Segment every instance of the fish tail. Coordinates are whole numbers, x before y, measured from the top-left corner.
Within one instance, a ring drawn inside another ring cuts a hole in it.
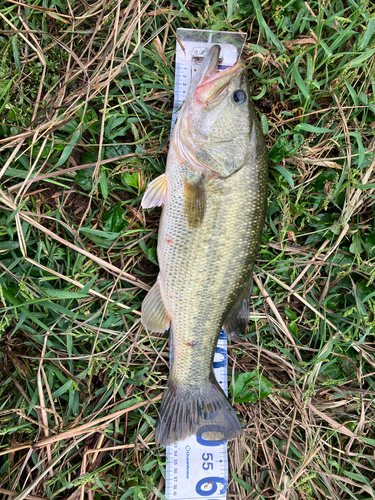
[[[225,394],[217,382],[213,373],[209,381],[201,387],[180,385],[169,379],[166,392],[164,393],[159,413],[159,420],[157,425],[155,439],[157,445],[165,446],[174,442],[179,441],[191,435],[197,435],[197,440],[204,444],[208,441],[223,442],[233,440],[242,435],[242,428],[235,411],[229,402]]]

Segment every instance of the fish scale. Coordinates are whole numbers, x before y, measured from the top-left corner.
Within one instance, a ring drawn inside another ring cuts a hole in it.
[[[211,370],[211,363],[222,324],[238,293],[249,279],[258,247],[264,220],[264,202],[267,185],[267,168],[259,169],[260,164],[245,166],[228,179],[209,180],[206,193],[208,202],[203,223],[198,230],[190,230],[184,217],[182,200],[184,191],[184,180],[187,174],[186,170],[182,168],[174,154],[170,152],[169,169],[167,176],[173,197],[163,211],[158,238],[158,253],[161,270],[160,276],[167,309],[171,311],[174,336],[175,358],[184,357],[184,363],[174,363],[171,376],[186,378],[187,374],[194,373],[194,383],[189,385],[200,385],[202,380],[206,380]],[[206,349],[207,360],[203,365],[201,356],[197,357],[196,350]],[[240,184],[251,196],[239,196],[236,188]],[[180,263],[182,255],[185,260],[183,267]],[[196,345],[189,349],[187,343]],[[173,240],[169,245],[166,240]]]

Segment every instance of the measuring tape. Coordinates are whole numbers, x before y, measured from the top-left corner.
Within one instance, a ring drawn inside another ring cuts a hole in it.
[[[216,441],[209,441],[202,438],[206,428],[203,426],[196,434],[185,439],[168,445],[166,449],[167,458],[165,495],[167,500],[197,500],[208,496],[212,500],[225,499],[228,485],[228,471],[227,442],[222,440]],[[246,38],[246,33],[237,33],[184,29],[180,27],[177,31],[178,39],[176,43],[176,57],[174,101],[171,129],[171,135],[179,110],[187,95],[194,74],[203,60],[209,48],[215,44],[220,45],[221,49],[218,69],[221,70],[233,65],[240,57]],[[214,357],[213,367],[216,378],[223,390],[228,396],[227,357],[227,339],[225,333],[221,331]],[[171,361],[173,357],[172,335],[171,337]]]
[[[226,498],[228,476],[227,441],[205,441],[198,429],[197,434],[167,446],[166,451],[167,458],[166,475],[166,491],[165,495],[168,500],[174,499],[178,500],[197,499],[207,496],[214,495],[214,499]],[[219,338],[214,358],[213,368],[217,380],[224,391],[228,396],[227,361],[227,338],[223,330]],[[206,427],[202,426],[203,432]]]
[[[240,57],[247,35],[241,32],[237,33],[190,29],[178,28],[177,32],[175,72],[174,101],[171,128],[171,134],[172,134],[179,110],[185,100],[193,77],[203,60],[208,50],[211,46],[216,44],[220,45],[221,50],[218,69],[221,70],[233,65]]]

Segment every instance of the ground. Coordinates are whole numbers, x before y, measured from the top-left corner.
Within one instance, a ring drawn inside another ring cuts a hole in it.
[[[375,289],[374,171],[375,81],[375,9],[372,2],[357,0],[266,1],[136,0],[87,2],[83,0],[0,0],[0,492],[6,498],[91,499],[164,499],[165,450],[154,447],[154,433],[157,410],[168,373],[169,348],[167,335],[147,333],[140,323],[140,304],[157,275],[156,243],[160,209],[143,212],[139,204],[148,182],[164,171],[172,112],[176,31],[178,27],[248,32],[243,55],[249,70],[251,91],[269,150],[270,175],[268,213],[256,267],[250,323],[242,338],[229,344],[229,373],[232,401],[244,426],[244,438],[229,445],[230,474],[228,499],[375,499],[374,373]]]

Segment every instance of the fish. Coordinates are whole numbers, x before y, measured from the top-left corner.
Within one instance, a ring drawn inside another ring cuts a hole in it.
[[[241,59],[226,69],[218,71],[220,45],[213,45],[208,51],[191,84],[175,125],[167,158],[166,171],[148,185],[141,203],[143,209],[163,205],[159,228],[157,251],[160,270],[156,282],[142,302],[141,320],[144,327],[153,332],[164,332],[171,327],[173,346],[173,361],[159,411],[159,417],[155,433],[156,445],[165,446],[197,433],[207,441],[231,441],[242,435],[242,427],[236,413],[216,379],[213,370],[213,360],[218,339],[222,328],[227,335],[237,335],[245,332],[249,319],[253,269],[264,225],[267,201],[268,175],[267,151],[261,127],[252,103],[246,67]]]

